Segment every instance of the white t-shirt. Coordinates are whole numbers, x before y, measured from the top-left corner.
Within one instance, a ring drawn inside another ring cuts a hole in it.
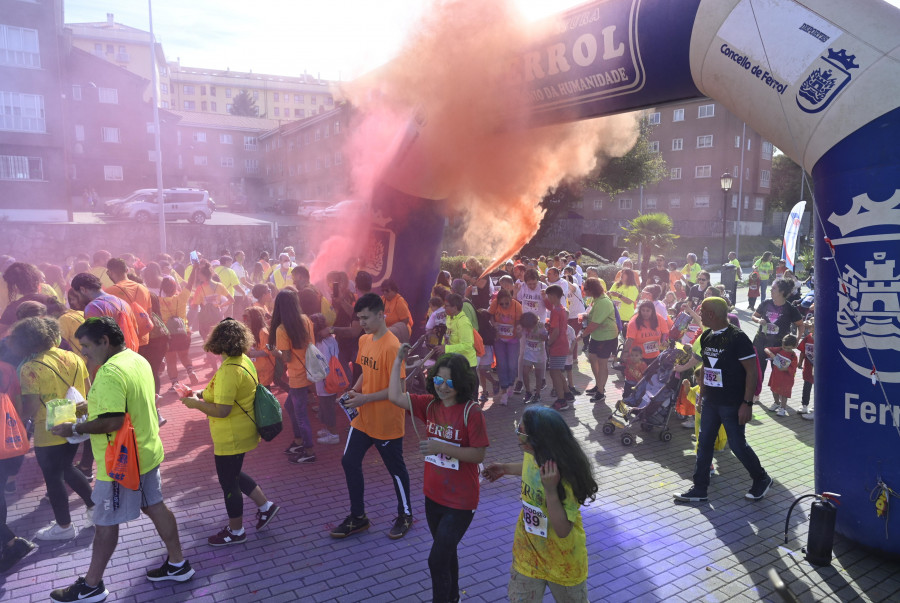
[[[546,362],[546,354],[545,339],[541,338],[541,334],[546,334],[546,330],[540,325],[537,335],[531,335],[531,333],[527,333],[522,336],[521,341],[523,352],[523,361],[528,362],[535,363],[541,366]]]
[[[538,281],[538,286],[533,290],[529,289],[528,285],[524,284],[519,289],[516,299],[521,303],[523,313],[527,312],[531,312],[537,315],[540,323],[545,323],[547,316],[547,309],[543,300],[543,293],[546,289],[547,285]]]
[[[566,289],[566,299],[568,310],[568,318],[573,319],[578,318],[578,316],[586,312],[586,307],[584,303],[580,287],[573,285],[567,281],[563,281],[570,286]]]
[[[433,312],[429,317],[426,323],[426,331],[433,329],[440,324],[446,324],[446,312],[443,308],[439,308]]]
[[[567,325],[567,338],[569,346],[569,352],[566,359],[565,365],[570,366],[574,364],[574,356],[572,352],[573,344],[576,339],[576,334],[574,329],[571,325]]]
[[[236,261],[231,265],[231,268],[236,274],[239,280],[247,278],[247,273],[243,265]],[[247,293],[242,281],[239,286],[235,288],[235,295],[238,296],[246,295]]]

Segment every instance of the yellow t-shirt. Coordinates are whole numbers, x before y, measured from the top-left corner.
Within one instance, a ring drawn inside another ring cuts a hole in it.
[[[638,288],[634,286],[627,286],[620,283],[614,283],[609,291],[618,293],[628,299],[632,300],[632,303],[628,304],[614,296],[610,298],[618,308],[620,318],[623,322],[631,319],[635,311],[635,305],[640,294]]]
[[[203,391],[203,399],[209,403],[232,406],[231,412],[225,418],[208,417],[210,430],[214,446],[214,454],[220,456],[241,454],[256,448],[260,440],[254,420],[254,402],[257,379],[256,368],[247,356],[243,355],[226,358],[207,387]]]
[[[51,349],[24,363],[20,370],[20,384],[23,395],[40,395],[41,403],[34,416],[34,445],[38,447],[53,446],[68,443],[65,438],[54,435],[46,430],[46,403],[52,400],[64,398],[69,387],[74,386],[86,400],[88,389],[88,375],[83,359],[75,353],[57,348]]]
[[[235,288],[236,286],[240,286],[240,281],[235,272],[231,268],[219,265],[212,270],[218,275],[221,282],[231,296],[234,296]]]
[[[84,311],[68,310],[58,318],[61,338],[69,344],[73,351],[80,355],[81,353],[81,346],[80,342],[74,335],[79,326],[85,322]]]
[[[574,525],[566,538],[559,538],[550,524],[544,490],[540,477],[540,469],[531,453],[524,452],[521,494],[523,505],[516,524],[513,547],[513,569],[522,575],[567,586],[579,585],[586,580],[588,573],[588,560],[585,535],[578,501],[574,497],[570,485],[564,482],[565,499],[562,503],[568,520]],[[525,517],[526,509],[530,517],[529,527],[531,531],[526,530]]]
[[[686,264],[682,269],[682,275],[692,284],[696,284],[698,274],[703,270],[699,263],[696,262],[690,265]]]
[[[95,266],[90,269],[90,273],[96,276],[100,279],[101,287],[104,289],[114,284],[110,278],[107,273],[107,268],[104,266]]]
[[[187,302],[191,295],[191,290],[184,288],[171,297],[159,297],[160,307],[160,317],[164,323],[176,316],[186,321],[187,309]]]
[[[159,436],[158,416],[155,404],[155,389],[153,373],[148,362],[136,352],[126,349],[110,358],[99,368],[87,397],[88,405],[88,420],[94,420],[106,413],[127,413],[131,418],[135,433],[138,452],[139,470],[142,475],[158,466],[164,458],[163,444]],[[114,442],[118,432],[107,434],[90,434],[92,450],[99,467],[96,477],[99,481],[113,481],[105,471],[105,456],[108,443]]]
[[[365,334],[359,338],[359,349],[356,361],[362,368],[362,394],[370,394],[388,388],[392,368],[401,343],[392,332],[388,331],[376,341],[372,334]],[[351,422],[351,426],[376,439],[387,440],[403,437],[405,430],[405,410],[392,404],[388,399],[368,403],[358,407],[359,415]],[[401,370],[401,377],[405,375],[405,370]]]

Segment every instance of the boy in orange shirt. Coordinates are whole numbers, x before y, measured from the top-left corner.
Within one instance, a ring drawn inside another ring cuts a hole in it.
[[[400,347],[399,339],[386,327],[383,301],[377,294],[367,293],[357,300],[354,311],[365,334],[359,338],[359,350],[356,361],[362,368],[362,375],[341,400],[345,407],[358,409],[358,414],[351,422],[351,427],[342,460],[351,503],[350,513],[342,523],[331,531],[330,535],[335,538],[342,538],[367,530],[371,525],[364,508],[364,485],[362,461],[368,449],[374,444],[391,476],[398,500],[398,515],[389,533],[391,539],[401,539],[412,525],[409,476],[403,457],[403,438],[405,430],[405,411],[388,400],[387,394],[391,371]]]

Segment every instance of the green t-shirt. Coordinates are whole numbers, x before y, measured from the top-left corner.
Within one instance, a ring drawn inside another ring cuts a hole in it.
[[[598,298],[594,299],[588,314],[589,321],[601,325],[590,333],[591,340],[606,341],[616,338],[618,334],[618,329],[614,317],[614,307],[612,302],[606,295]]]
[[[219,276],[220,281],[226,289],[230,295],[234,296],[235,292],[235,287],[240,287],[240,281],[235,271],[228,267],[220,265],[214,268],[215,273]]]
[[[88,420],[94,420],[106,413],[129,413],[134,428],[138,450],[139,471],[144,474],[158,466],[164,458],[163,444],[159,436],[158,416],[155,404],[155,387],[153,374],[148,361],[134,351],[126,349],[108,359],[98,370],[87,397],[88,405]],[[91,443],[94,456],[100,468],[97,472],[97,479],[101,481],[112,481],[105,470],[105,459],[107,444],[115,440],[117,432],[106,434],[91,434]]]
[[[754,266],[757,270],[762,281],[767,281],[770,277],[774,269],[774,265],[771,261],[769,262],[764,262],[760,259]]]
[[[693,285],[697,283],[697,277],[702,270],[702,268],[700,264],[696,262],[692,264],[687,264],[683,267],[681,272],[686,279]]]

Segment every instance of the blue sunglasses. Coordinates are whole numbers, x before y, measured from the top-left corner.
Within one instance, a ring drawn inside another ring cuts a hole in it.
[[[433,376],[433,382],[436,387],[446,383],[447,387],[452,389],[454,388],[454,384],[452,379],[445,379],[439,376]]]

